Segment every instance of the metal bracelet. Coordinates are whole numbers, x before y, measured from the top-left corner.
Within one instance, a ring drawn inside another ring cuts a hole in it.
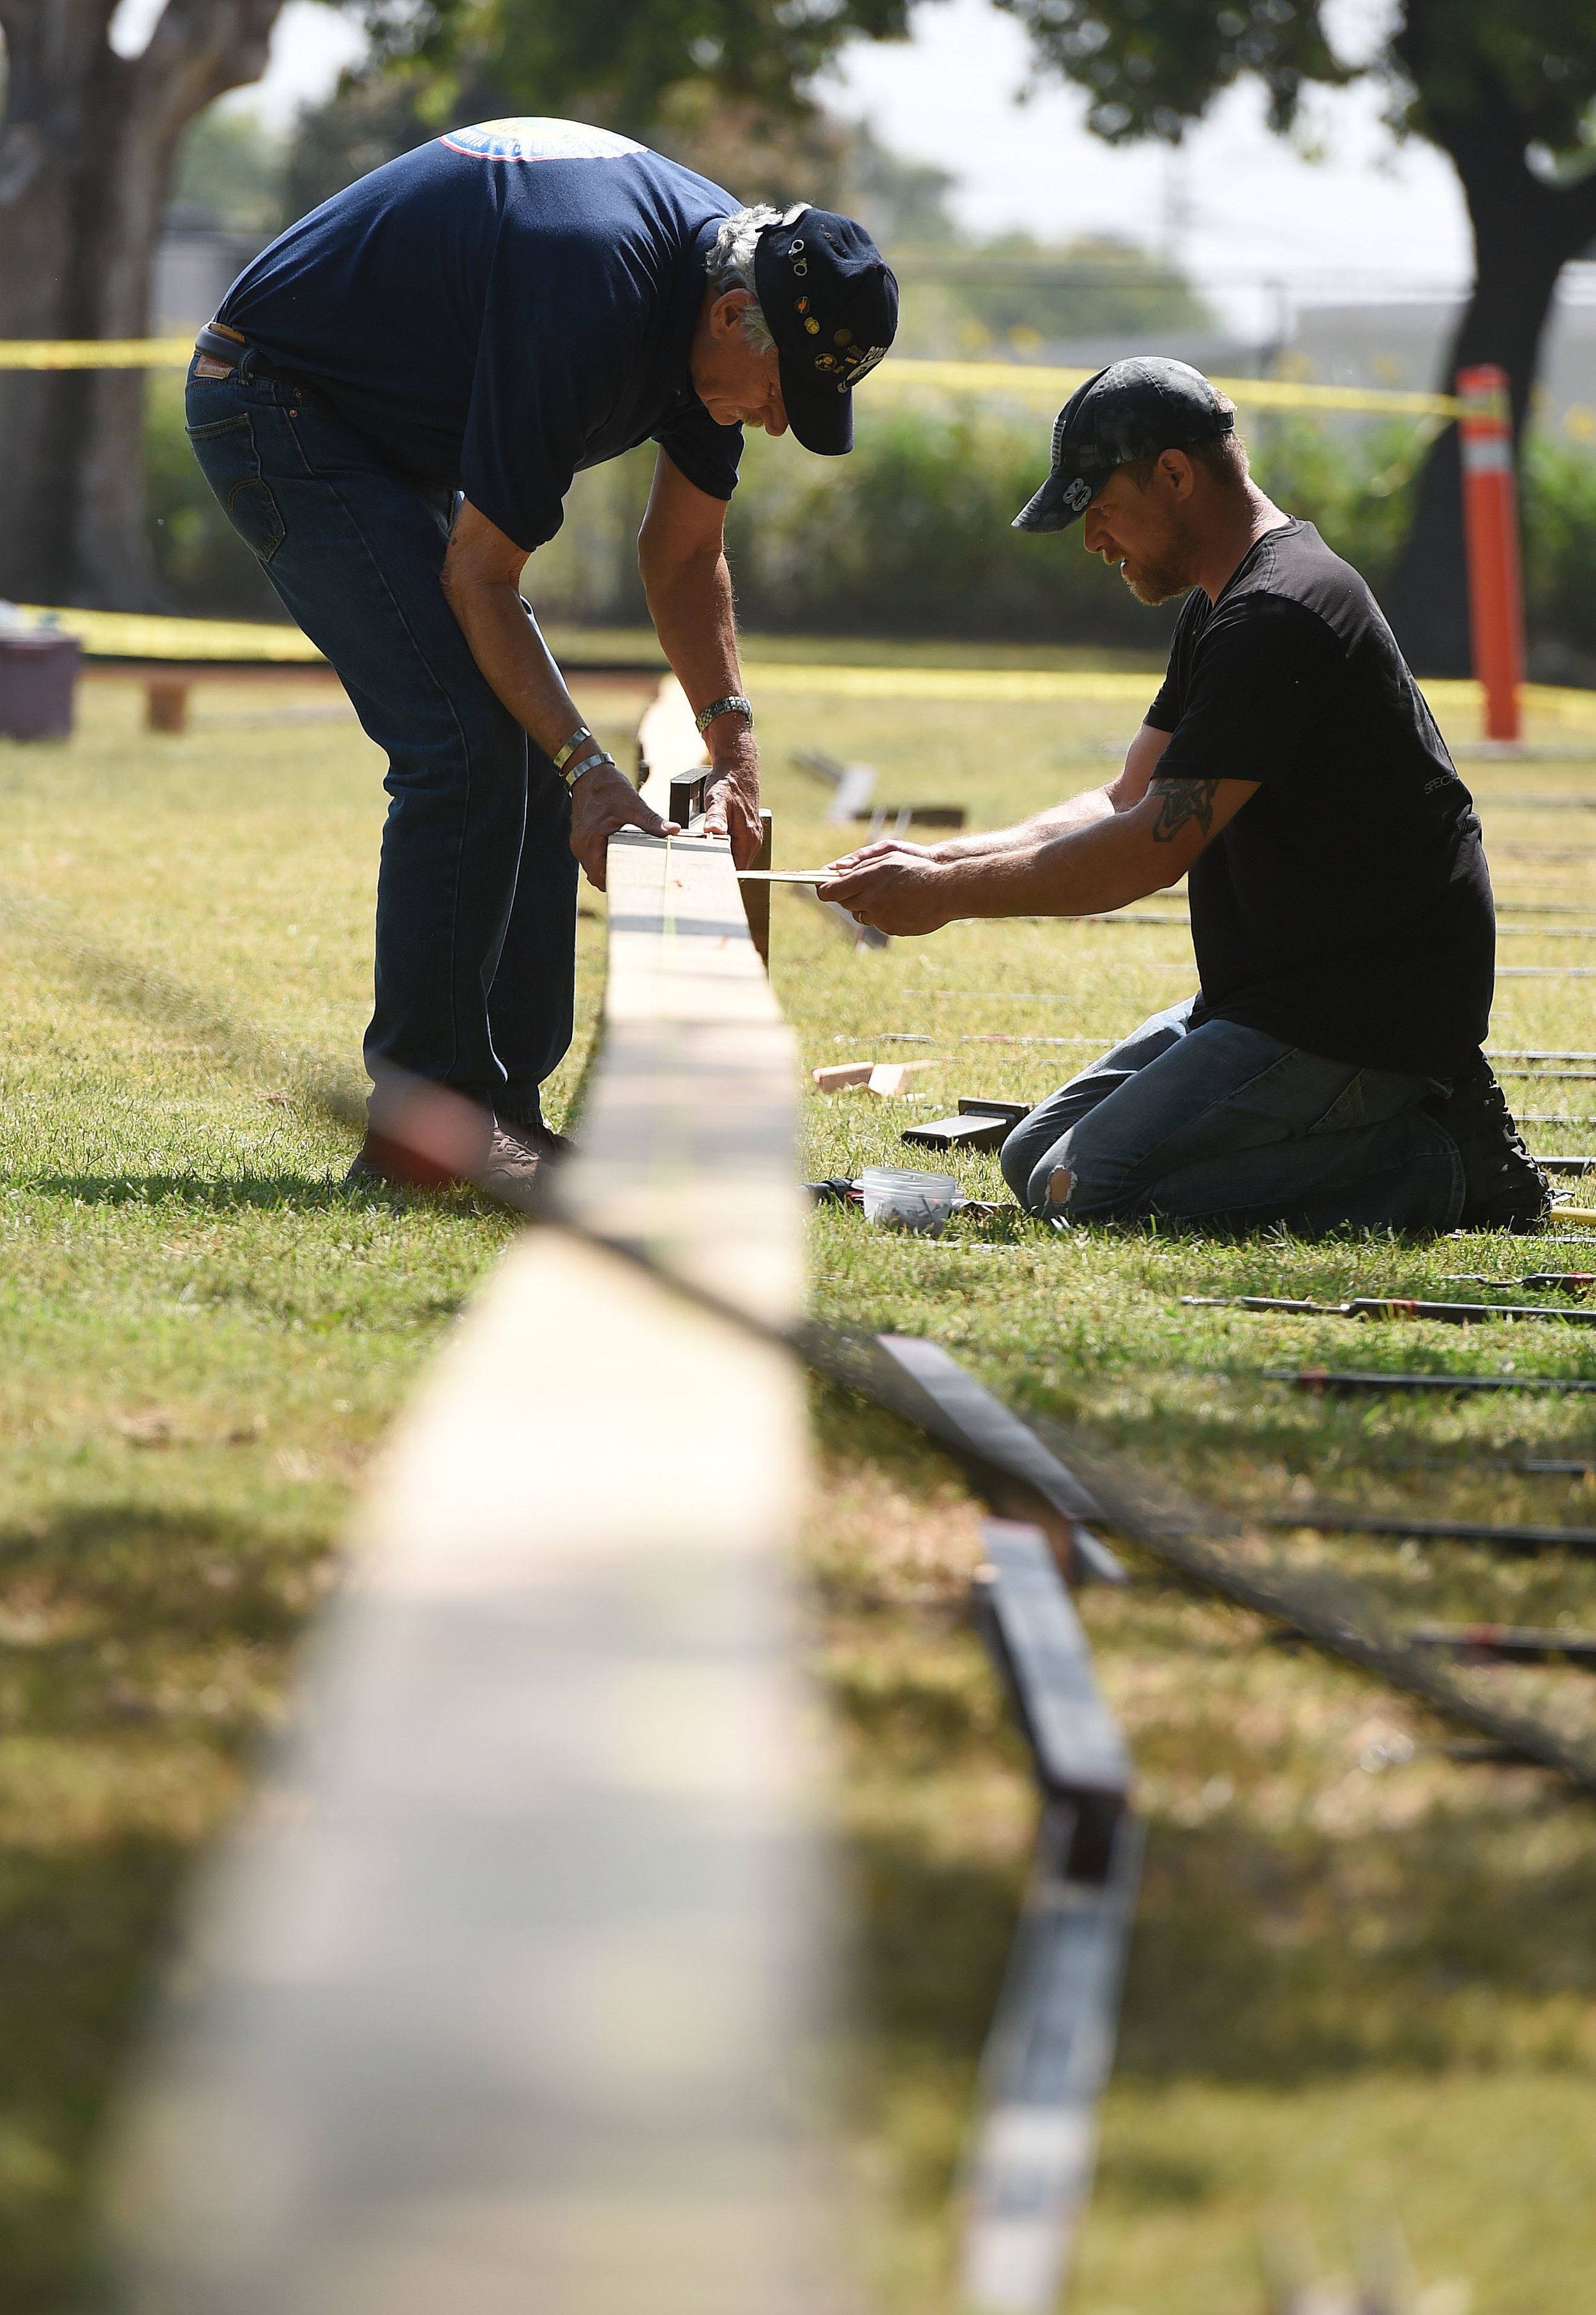
[[[552,758],[557,770],[563,774],[566,765],[581,746],[593,741],[594,735],[585,724],[580,724],[561,748],[554,751]]]
[[[618,768],[613,757],[606,751],[598,750],[588,756],[563,773],[569,791],[573,788],[576,781],[587,772],[600,765],[607,765],[612,768]]]
[[[709,723],[723,714],[737,712],[745,716],[751,730],[755,720],[751,702],[743,695],[733,695],[714,701],[695,717],[696,728],[700,735],[704,734]]]

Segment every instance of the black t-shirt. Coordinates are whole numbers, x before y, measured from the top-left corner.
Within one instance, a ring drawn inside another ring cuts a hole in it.
[[[1431,714],[1364,581],[1305,522],[1293,520],[1258,539],[1214,604],[1201,589],[1189,595],[1177,623],[1167,674],[1146,721],[1172,734],[1154,777],[1256,781],[1255,793],[1191,866],[1191,924],[1202,989],[1194,1019],[1229,1019],[1349,1064],[1451,1078],[1476,1054],[1488,1025],[1494,976],[1494,907],[1476,814]]]
[[[725,501],[735,488],[742,429],[714,422],[692,388],[687,359],[705,285],[705,262],[720,222],[740,205],[721,188],[621,136],[560,120],[527,119],[455,130],[368,174],[291,226],[244,271],[225,298],[217,318],[246,335],[274,364],[313,383],[403,474],[425,486],[457,488],[507,536],[529,552],[556,533],[572,475],[653,438],[697,488]]]

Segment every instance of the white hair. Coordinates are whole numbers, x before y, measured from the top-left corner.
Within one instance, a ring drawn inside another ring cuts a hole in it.
[[[758,300],[754,276],[755,252],[761,229],[783,222],[783,213],[767,205],[758,204],[737,210],[722,221],[705,266],[712,296],[717,299],[731,291],[746,290],[752,302],[742,309],[740,318],[745,337],[755,354],[774,352],[776,343]]]

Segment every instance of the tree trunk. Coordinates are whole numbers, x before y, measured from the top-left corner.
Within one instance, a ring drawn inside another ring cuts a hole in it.
[[[1470,214],[1476,246],[1476,286],[1448,352],[1438,390],[1451,394],[1459,368],[1485,362],[1501,365],[1511,382],[1515,444],[1521,441],[1538,365],[1541,345],[1561,271],[1596,235],[1596,179],[1558,188],[1534,174],[1525,162],[1526,136],[1498,92],[1492,89],[1479,109],[1465,117],[1432,115],[1428,133],[1447,150],[1459,173]],[[1467,675],[1472,668],[1458,433],[1450,426],[1433,446],[1419,483],[1413,524],[1388,590],[1387,612],[1407,658],[1421,674]]]
[[[170,0],[145,53],[134,59],[116,55],[105,38],[116,0],[0,0],[8,67],[5,117],[0,126],[0,338],[129,338],[148,334],[155,249],[177,138],[187,122],[223,91],[260,76],[280,0]],[[0,598],[130,609],[158,608],[160,597],[145,532],[142,371],[0,372]]]

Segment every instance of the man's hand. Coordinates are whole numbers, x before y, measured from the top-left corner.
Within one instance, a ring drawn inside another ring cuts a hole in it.
[[[820,898],[846,907],[858,922],[892,935],[920,936],[937,930],[960,914],[960,864],[941,859],[936,850],[892,838],[873,843],[831,864],[834,878],[819,888]]]
[[[752,865],[762,839],[758,767],[750,746],[733,758],[715,762],[705,787],[705,810],[701,833],[705,837],[729,838],[734,864],[740,869]]]
[[[661,820],[618,770],[602,765],[579,777],[572,792],[571,848],[595,889],[606,889],[607,849],[608,838],[620,829],[633,825],[655,837],[678,834],[678,824]]]

